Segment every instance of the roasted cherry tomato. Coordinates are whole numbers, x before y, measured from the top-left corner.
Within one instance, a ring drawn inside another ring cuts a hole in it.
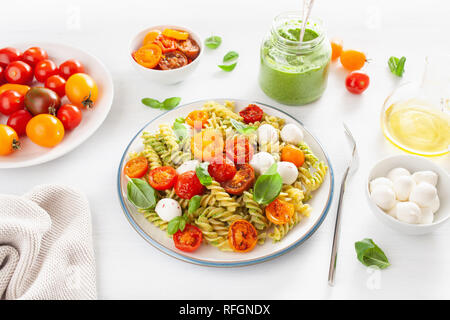
[[[150,170],[148,177],[148,182],[154,189],[159,190],[164,190],[171,189],[174,185],[177,178],[177,172],[173,167],[169,166],[163,166]]]
[[[45,87],[52,90],[56,92],[60,98],[64,97],[65,95],[65,86],[66,82],[65,79],[58,75],[53,75],[49,77],[48,77],[46,81],[45,82]]]
[[[144,157],[139,157],[131,159],[127,162],[124,168],[124,173],[130,178],[139,178],[143,177],[146,173],[148,169],[148,162],[146,158]]]
[[[20,60],[22,56],[21,52],[15,48],[9,47],[4,48],[0,49],[0,65],[1,67],[5,67],[12,62]]]
[[[22,61],[13,61],[6,67],[4,76],[6,81],[12,84],[21,84],[23,85],[28,84],[32,81],[33,77],[33,72],[31,67],[26,63]]]
[[[3,156],[8,155],[17,150],[20,148],[20,144],[18,136],[16,132],[10,127],[6,125],[0,124],[0,156]]]
[[[250,143],[249,138],[242,136],[236,136],[233,138],[227,140],[226,145],[226,153],[229,158],[233,160],[236,165],[248,163],[252,159],[254,152],[254,147]]]
[[[245,220],[241,219],[235,221],[230,225],[228,235],[228,239],[230,246],[234,251],[239,252],[248,252],[252,250],[255,246],[257,242],[257,238],[258,234],[254,226],[249,222]]]
[[[4,92],[4,91],[11,90],[15,91],[21,94],[21,95],[25,95],[30,89],[30,87],[25,85],[7,83],[0,86],[0,94]]]
[[[76,73],[85,73],[83,64],[79,61],[74,59],[70,59],[60,64],[59,68],[59,75],[65,79],[66,80]]]
[[[19,110],[24,109],[24,96],[17,92],[12,90],[7,90],[0,94],[0,113],[2,113],[5,115],[10,115]]]
[[[195,133],[191,140],[191,150],[195,158],[204,161],[211,161],[217,157],[222,157],[224,148],[224,143],[222,135],[220,131],[213,129],[204,129],[199,132]]]
[[[156,44],[162,49],[162,53],[165,54],[169,52],[175,51],[177,48],[177,42],[174,40],[166,37],[161,34],[161,35],[158,36],[154,42]]]
[[[292,163],[298,167],[302,166],[305,160],[305,157],[303,151],[293,146],[286,146],[282,148],[281,153],[281,161],[287,161]]]
[[[235,175],[237,171],[235,166],[233,162],[229,159],[226,157],[222,157],[224,158],[217,158],[215,159],[209,164],[208,169],[209,174],[218,182],[224,182],[228,180],[231,180]]]
[[[144,38],[143,43],[142,45],[145,46],[145,45],[153,43],[158,37],[159,36],[161,35],[161,32],[162,31],[154,29],[156,30],[152,30],[147,33]]]
[[[58,95],[52,90],[46,88],[38,87],[32,87],[26,94],[24,100],[25,106],[32,115],[43,114],[50,114],[55,115],[61,105],[61,101]]]
[[[341,54],[343,49],[343,41],[340,39],[334,39],[331,41],[332,55],[331,59],[334,60],[335,60],[340,57]]]
[[[188,32],[172,29],[164,29],[162,33],[164,36],[178,40],[184,40],[188,39],[189,35],[189,33]]]
[[[62,140],[64,136],[64,129],[63,125],[59,119],[51,115],[47,114],[39,114],[31,119],[28,123],[26,127],[26,133],[30,140],[36,144],[40,146],[50,148],[55,146],[59,144]]]
[[[183,231],[179,230],[173,235],[173,239],[175,247],[183,251],[188,252],[192,252],[198,249],[202,242],[203,236],[202,232],[199,228],[195,226],[190,224],[186,224]]]
[[[32,115],[26,110],[19,110],[10,115],[9,119],[8,117],[7,125],[15,130],[18,135],[21,136],[26,134],[26,127],[28,123],[32,118]]]
[[[354,94],[360,94],[366,90],[369,85],[370,80],[368,75],[362,72],[356,71],[355,71],[347,75],[345,83],[348,91]]]
[[[48,59],[48,55],[46,51],[43,49],[39,47],[31,47],[24,52],[21,60],[33,67],[40,61]]]
[[[183,199],[191,199],[193,196],[202,194],[204,190],[204,186],[200,182],[195,172],[196,171],[188,171],[178,176],[176,180],[174,189],[176,194]]]
[[[133,53],[133,57],[137,63],[147,68],[151,69],[156,67],[160,61],[162,56],[162,51],[161,49],[158,45],[151,43],[143,46]]]
[[[39,62],[35,65],[34,75],[37,81],[44,83],[50,76],[57,75],[59,72],[57,65],[52,61],[47,59]]]
[[[79,108],[73,105],[69,104],[65,104],[61,106],[57,112],[57,117],[62,123],[66,131],[67,130],[71,130],[77,127],[80,123],[82,119],[82,113]]]
[[[237,171],[231,180],[226,181],[221,183],[222,187],[230,194],[237,195],[241,195],[245,191],[251,188],[255,179],[254,169],[251,165],[247,164],[238,165]]]
[[[291,220],[294,214],[294,205],[285,201],[278,199],[276,199],[267,206],[265,210],[266,216],[268,220],[275,224],[280,225],[287,223]]]
[[[262,120],[263,114],[263,110],[256,105],[254,104],[250,104],[244,109],[239,112],[239,115],[244,118],[243,119],[246,124],[257,122]]]
[[[163,70],[175,69],[180,68],[188,64],[188,60],[186,56],[180,51],[173,51],[165,53],[164,54],[159,62],[159,67]]]
[[[343,52],[342,50],[340,57],[340,61],[343,67],[346,69],[350,71],[358,70],[362,68],[367,60],[366,55],[362,52],[354,50],[344,50]]]
[[[200,48],[195,40],[189,38],[185,40],[177,42],[178,51],[179,50],[185,54],[189,59],[193,60],[198,56],[200,52]]]
[[[78,73],[73,75],[67,80],[65,88],[67,98],[69,99],[71,103],[78,107],[91,108],[93,107],[98,95],[98,88],[96,83],[89,75],[82,73]]]
[[[205,126],[208,122],[208,118],[209,118],[208,112],[201,110],[195,110],[191,112],[190,112],[186,118],[185,120],[187,124],[194,128],[199,129],[205,127]]]

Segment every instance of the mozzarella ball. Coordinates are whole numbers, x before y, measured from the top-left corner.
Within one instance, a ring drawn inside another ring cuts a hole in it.
[[[426,182],[436,187],[438,179],[438,175],[434,172],[430,171],[418,171],[413,174],[412,177],[416,183],[417,184],[421,183],[422,182]]]
[[[286,124],[282,129],[280,134],[281,138],[284,142],[292,144],[297,145],[303,141],[304,135],[302,129],[297,126],[293,124]]]
[[[394,182],[396,179],[402,176],[409,176],[411,175],[409,171],[407,169],[403,168],[394,168],[387,174],[387,178]]]
[[[259,144],[261,144],[274,143],[278,141],[278,131],[272,125],[268,124],[264,124],[259,127],[257,131],[258,135],[258,140]]]
[[[440,200],[438,196],[436,196],[432,202],[429,208],[430,208],[433,214],[437,212],[439,210],[440,204]]]
[[[160,200],[159,200],[155,208],[155,211],[161,219],[165,221],[169,221],[176,217],[181,215],[182,214],[182,210],[180,205],[176,200],[169,198],[164,198]]]
[[[393,189],[383,185],[378,185],[380,186],[375,187],[371,195],[372,200],[382,209],[387,211],[391,209],[396,203],[396,198]]]
[[[284,161],[277,163],[277,171],[280,175],[282,179],[282,183],[290,185],[296,181],[298,176],[298,170],[296,166],[293,163],[285,161]]]
[[[419,223],[422,224],[429,224],[433,223],[434,217],[434,215],[431,209],[429,208],[421,208],[421,216],[419,220]]]
[[[437,195],[437,191],[435,187],[429,183],[423,182],[414,187],[410,195],[410,199],[409,200],[416,203],[417,204],[421,207],[430,207],[433,203],[434,200]]]
[[[179,175],[188,171],[195,171],[196,167],[201,163],[197,160],[190,160],[181,164],[176,170],[177,174]]]
[[[414,188],[416,184],[411,176],[401,176],[395,180],[393,184],[394,184],[394,190],[396,194],[397,200],[402,201],[407,201],[413,188]]]
[[[397,219],[397,206],[399,202],[397,201],[395,201],[395,205],[390,209],[387,211],[385,212],[389,215],[396,219]]]
[[[393,188],[394,186],[393,182],[389,179],[384,177],[380,177],[374,179],[370,182],[369,187],[370,192],[372,192],[375,187],[379,185],[384,185],[390,188]]]
[[[252,158],[250,162],[250,164],[254,169],[256,174],[259,175],[263,174],[275,163],[275,159],[274,158],[270,153],[264,152],[260,152],[255,154]]]
[[[412,202],[399,202],[397,205],[397,219],[400,221],[405,222],[411,224],[418,224],[420,220],[422,213],[420,207],[416,204]]]

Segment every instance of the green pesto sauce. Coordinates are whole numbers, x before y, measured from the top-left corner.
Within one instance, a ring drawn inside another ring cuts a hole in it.
[[[261,51],[261,60],[259,80],[261,89],[270,97],[279,102],[288,105],[303,105],[318,99],[323,93],[326,87],[331,54],[331,49],[328,41],[326,41],[310,52],[305,54],[289,54],[280,50],[274,46],[273,41],[269,40],[263,44]],[[300,33],[301,28],[291,27],[287,25],[277,29],[280,36],[288,40],[295,41],[299,41]],[[305,29],[304,41],[309,41],[316,38],[320,35],[315,31],[311,29]]]

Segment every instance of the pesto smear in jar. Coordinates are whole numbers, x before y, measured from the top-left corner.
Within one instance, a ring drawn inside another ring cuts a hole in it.
[[[290,13],[290,19],[286,20],[282,14],[275,19],[273,28],[262,44],[261,51],[261,61],[259,79],[260,87],[268,96],[281,103],[288,105],[303,105],[318,99],[322,94],[326,87],[331,56],[331,48],[328,40],[325,36],[320,24],[313,21],[307,23],[302,44],[300,45],[301,20],[292,18],[292,13]]]

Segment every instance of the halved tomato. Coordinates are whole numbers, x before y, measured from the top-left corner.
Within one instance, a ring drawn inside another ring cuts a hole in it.
[[[180,68],[188,64],[188,60],[186,56],[180,51],[173,51],[169,52],[166,52],[162,57],[159,62],[158,66],[163,70],[167,70]]]
[[[154,43],[158,45],[163,50],[161,51],[165,54],[169,52],[175,51],[177,49],[177,45],[175,40],[168,38],[161,34],[154,40]]]
[[[199,54],[200,50],[200,48],[195,40],[189,38],[183,41],[179,41],[177,44],[179,50],[183,52],[188,58],[192,60],[196,58]]]
[[[226,153],[229,158],[234,161],[235,165],[248,163],[252,159],[254,152],[254,148],[251,144],[248,138],[244,136],[235,136],[235,137],[226,141]]]
[[[132,159],[127,162],[124,168],[124,173],[130,178],[140,178],[144,176],[148,169],[148,162],[146,158],[144,157],[139,157]]]
[[[160,47],[160,46],[157,45],[152,43],[151,44],[147,44],[143,46],[133,53],[133,57],[137,63],[147,68],[151,69],[157,66],[161,59],[162,55],[162,51]]]
[[[188,32],[172,29],[164,29],[162,33],[164,36],[178,40],[184,40],[188,39],[189,35],[189,33]]]
[[[209,118],[208,112],[201,110],[195,110],[191,112],[190,112],[186,118],[185,120],[187,124],[194,128],[199,129],[203,128],[208,122],[208,118]]]
[[[148,182],[154,189],[159,190],[165,190],[169,189],[173,187],[176,181],[177,177],[177,172],[173,167],[169,166],[161,166],[163,167],[158,167],[150,171],[148,175]]]
[[[226,181],[221,184],[225,191],[230,194],[237,195],[241,195],[245,191],[251,188],[255,179],[254,169],[251,165],[247,164],[238,165],[237,171],[231,180]]]
[[[203,129],[203,130],[194,134],[191,141],[191,149],[194,155],[194,157],[203,161],[211,161],[214,159],[223,155],[224,143],[222,135],[220,131],[213,129]]]
[[[195,226],[187,223],[183,231],[179,230],[173,235],[173,240],[176,248],[186,252],[190,252],[194,251],[199,248],[202,242],[203,236],[202,232],[199,228]]]
[[[255,246],[257,242],[257,238],[258,234],[255,228],[251,223],[247,221],[242,219],[243,220],[237,220],[230,225],[228,235],[228,239],[230,246],[234,251],[239,252],[248,252],[252,250]]]
[[[278,199],[276,199],[267,206],[265,210],[266,216],[272,223],[279,225],[285,224],[291,220],[294,214],[294,205],[285,201]]]
[[[153,43],[158,37],[161,33],[161,31],[156,29],[148,32],[145,36],[143,42],[143,46]]]

